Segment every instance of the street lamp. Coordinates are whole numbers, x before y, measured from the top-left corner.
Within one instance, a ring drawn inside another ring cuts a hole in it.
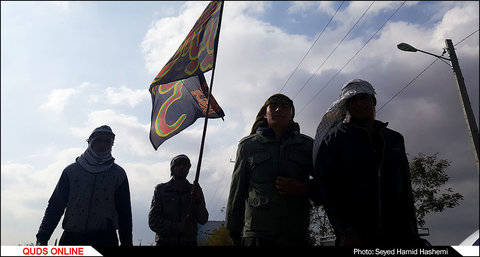
[[[403,43],[398,44],[397,48],[403,51],[416,52],[421,52],[426,54],[431,55],[444,60],[450,61],[456,79],[460,97],[463,108],[464,114],[466,118],[467,126],[470,133],[470,136],[473,142],[473,147],[475,151],[475,156],[477,168],[477,173],[479,170],[479,134],[477,126],[471,106],[471,105],[465,85],[463,76],[461,72],[457,57],[451,39],[445,39],[446,49],[449,53],[450,59],[437,55],[421,50],[417,49],[409,44]]]
[[[397,45],[397,48],[403,51],[414,52],[420,52],[434,56],[438,58],[443,59],[448,61],[452,61],[451,60],[442,56],[436,55],[432,53],[427,52],[422,50],[417,49],[414,47],[406,43],[401,43]]]

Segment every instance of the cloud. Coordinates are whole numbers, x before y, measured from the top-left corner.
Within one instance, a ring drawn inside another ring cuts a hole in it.
[[[82,147],[68,143],[52,146],[41,153],[26,153],[31,157],[24,161],[7,162],[2,158],[2,243],[22,243],[26,235],[34,235],[42,217],[46,203],[64,167],[85,150],[87,138],[95,127],[106,124],[111,126],[116,136],[113,154],[119,164],[125,168],[129,178],[134,216],[134,239],[153,240],[153,233],[148,227],[147,217],[154,186],[169,180],[169,160],[177,154],[184,153],[190,157],[193,165],[189,175],[190,182],[194,178],[204,120],[200,119],[193,125],[165,142],[157,151],[153,150],[148,138],[150,126],[150,106],[143,106],[149,96],[147,89],[138,90],[128,85],[106,85],[102,82],[81,82],[78,87],[52,90],[41,110],[65,114],[65,122],[49,133],[56,134],[61,131],[74,140],[81,140]],[[397,43],[406,42],[424,50],[438,53],[444,45],[444,38],[452,36],[455,44],[478,28],[478,2],[452,2],[435,4],[436,8],[443,11],[436,23],[427,24],[411,22],[399,12],[350,64],[333,78],[346,61],[358,51],[384,20],[375,18],[388,15],[398,6],[399,2],[375,3],[367,22],[359,23],[358,32],[349,36],[301,92],[300,89],[343,37],[370,3],[354,3],[343,7],[337,16],[336,24],[328,29],[281,93],[292,97],[300,91],[294,102],[298,112],[328,82],[328,86],[296,117],[302,132],[313,137],[322,115],[333,101],[337,99],[341,85],[347,80],[358,77],[368,80],[376,87],[378,105],[385,103],[433,60],[431,56],[402,52],[395,48]],[[262,15],[273,10],[273,5],[263,2],[228,2],[224,10],[213,93],[226,114],[225,121],[218,119],[209,120],[200,181],[212,219],[223,219],[225,214],[218,210],[226,204],[233,166],[229,159],[234,159],[238,141],[248,134],[256,114],[267,98],[280,90],[301,58],[313,42],[313,38],[293,32],[288,32],[262,19]],[[413,156],[420,152],[431,153],[440,152],[440,157],[454,161],[449,170],[453,188],[460,188],[467,197],[465,202],[478,204],[478,171],[476,176],[467,134],[453,76],[449,67],[439,61],[394,99],[377,115],[378,119],[390,122],[389,127],[403,133],[408,152]],[[143,38],[137,39],[144,59],[146,72],[156,75],[174,53],[208,2],[186,2],[178,14],[155,21],[147,28]],[[478,118],[478,35],[474,35],[456,48],[475,112]],[[462,227],[478,227],[478,216],[472,215],[463,207],[449,210],[448,215],[428,219],[427,223],[433,232],[429,239],[433,243],[451,244],[460,238],[463,231],[452,231],[443,217],[461,216]],[[301,11],[316,8],[312,3],[297,3],[291,6],[290,15],[295,16]],[[337,4],[322,2],[315,11],[333,13]],[[406,3],[403,12],[408,13],[417,3]],[[43,166],[29,160],[47,158]],[[14,233],[18,224],[22,224],[21,234]],[[18,195],[19,189],[26,194],[17,198],[7,196]],[[205,75],[210,84],[211,71]]]
[[[448,38],[453,40],[454,44],[460,42],[458,41],[462,39],[469,34],[474,31],[473,28],[478,28],[478,19],[479,17],[478,10],[476,10],[474,4],[463,3],[458,6],[456,6],[447,11],[443,17],[443,18],[436,28],[433,35],[432,42],[439,42],[440,46],[435,44],[436,47],[445,47],[444,40]],[[478,53],[478,44],[476,44],[477,50],[476,52]],[[469,30],[463,29],[458,28],[469,28]],[[471,51],[471,53],[475,53],[475,51]],[[478,40],[478,35],[476,37]]]
[[[334,14],[336,9],[337,3],[326,1],[317,2],[309,1],[296,1],[292,3],[292,4],[288,9],[288,13],[292,15],[293,14],[298,14],[302,15],[306,12],[314,10],[320,12],[324,12],[330,15]]]
[[[103,110],[94,111],[88,114],[87,120],[83,126],[79,127],[73,127],[70,129],[72,133],[80,138],[85,139],[89,136],[93,129],[102,125],[109,125],[112,129],[116,136],[114,146],[111,152],[119,151],[123,154],[128,153],[135,156],[148,156],[153,154],[151,146],[147,135],[149,134],[150,125],[141,123],[136,116],[122,114],[110,109]]]
[[[247,134],[258,110],[268,96],[277,92],[282,86],[299,60],[312,43],[311,39],[305,36],[288,33],[245,12],[249,3],[232,3],[224,11],[213,93],[226,112],[225,124],[220,123],[216,132],[219,138],[232,138],[231,145],[234,149],[239,139]],[[478,13],[474,7],[479,4],[470,3],[451,10],[449,15],[445,15],[442,22],[433,27],[402,21],[390,21],[362,51],[322,92],[298,117],[301,121],[302,131],[312,137],[323,112],[337,98],[340,87],[346,80],[356,77],[365,78],[377,87],[379,105],[384,103],[432,61],[431,57],[411,54],[399,51],[395,46],[401,42],[407,42],[429,50],[435,45],[442,45],[444,40],[438,40],[438,35],[444,35],[448,29],[442,24],[448,24],[466,8],[470,8],[468,18],[454,22],[463,25],[457,27],[456,35],[467,35],[477,27]],[[433,95],[449,94],[448,88],[436,89],[435,81],[444,81],[452,78],[448,67],[440,62],[414,85],[386,106],[378,118],[391,121],[391,127],[404,133],[409,143],[409,150],[412,154],[431,149],[441,149],[442,143],[432,137],[429,141],[432,147],[426,147],[423,133],[430,131],[438,131],[439,127],[445,127],[445,114],[454,115],[448,108],[458,100],[454,98],[446,104],[439,98]],[[294,101],[299,109],[329,81],[336,72],[355,54],[359,51],[366,41],[399,5],[398,2],[374,3],[366,18],[370,21],[375,21],[376,25],[366,31],[362,20],[356,30],[365,32],[349,36],[301,92]],[[290,82],[286,86],[283,92],[290,96],[295,95],[343,37],[370,4],[358,2],[346,6],[337,16],[337,29],[327,30],[318,46],[315,47]],[[158,72],[166,60],[154,68],[151,60],[157,60],[164,57],[158,49],[167,49],[170,42],[158,40],[153,44],[153,39],[161,35],[167,37],[177,34],[173,27],[182,24],[189,26],[181,14],[175,18],[178,24],[168,24],[166,19],[158,22],[145,36],[144,43],[149,42],[152,51],[144,52],[147,68]],[[478,43],[470,41],[464,54],[478,56]],[[291,13],[313,7],[310,3],[297,3],[290,8]],[[237,126],[221,130],[223,126],[233,121],[237,122]],[[171,49],[167,56],[171,56],[180,43],[181,39]],[[414,8],[417,3],[408,3],[401,8]],[[444,75],[433,79],[426,79],[436,73]],[[385,14],[385,19],[374,20],[381,14]],[[182,136],[195,131],[191,129]],[[207,142],[214,139],[209,135]]]
[[[142,51],[143,51],[148,71],[152,74],[157,74],[160,70],[173,55],[184,39],[197,19],[203,11],[205,7],[205,2],[187,2],[182,6],[180,15],[173,17],[169,17],[163,18],[155,22],[151,28],[150,28],[141,44]]]
[[[70,97],[77,93],[77,90],[72,88],[69,88],[65,89],[55,89],[50,93],[48,97],[48,101],[41,105],[40,108],[44,110],[47,110],[59,113],[63,112],[65,106],[68,101],[69,101]]]
[[[71,7],[69,1],[56,1],[54,2],[49,2],[49,3],[52,7],[57,8],[62,11],[68,11]]]
[[[21,243],[30,243],[35,242],[35,235],[41,222],[49,198],[63,170],[68,164],[72,163],[75,158],[81,154],[82,149],[76,148],[72,148],[52,153],[52,162],[45,167],[37,167],[30,164],[9,162],[1,165],[1,196],[2,214],[1,223],[2,245],[15,245]],[[58,232],[52,238],[59,237]]]
[[[134,108],[144,101],[148,101],[150,97],[148,90],[144,89],[132,89],[126,86],[114,87],[106,87],[102,84],[87,82],[83,82],[75,88],[58,89],[54,89],[49,93],[47,101],[39,106],[41,110],[52,111],[57,114],[62,114],[67,106],[73,108],[79,105],[84,105],[89,104],[93,109],[106,104],[112,105],[129,106],[130,108]]]
[[[134,107],[141,102],[146,99],[150,99],[150,95],[146,89],[133,90],[122,85],[119,89],[111,87],[106,88],[106,98],[108,103],[113,105],[117,104],[121,104],[125,102],[129,104],[130,107]]]

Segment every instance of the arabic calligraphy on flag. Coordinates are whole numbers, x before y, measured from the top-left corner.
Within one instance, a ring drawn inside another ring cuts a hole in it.
[[[214,65],[214,53],[217,48],[217,40],[220,18],[220,11],[223,1],[211,1],[199,18],[176,52],[157,75],[151,85],[158,85],[180,80],[191,76],[198,75],[210,70]]]
[[[195,122],[198,118],[206,116],[208,88],[203,74],[177,81],[152,87],[150,91],[152,98],[152,102],[153,106],[152,111],[150,135],[150,140],[155,150],[166,140],[178,133]],[[212,96],[210,100],[209,118],[219,118],[224,117],[224,112]]]
[[[154,79],[149,88],[152,99],[152,109],[150,135],[150,140],[155,150],[166,140],[175,135],[193,123],[200,117],[206,117],[209,91],[203,74],[213,68],[218,44],[218,39],[223,1],[211,1],[205,9],[183,42],[175,53]],[[208,118],[218,118],[223,117],[224,113],[212,95],[210,95],[210,106]]]

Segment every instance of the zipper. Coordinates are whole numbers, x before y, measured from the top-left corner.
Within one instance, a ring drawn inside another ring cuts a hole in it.
[[[381,167],[383,166],[383,162],[385,153],[386,146],[385,148],[385,140],[382,131],[385,129],[382,127],[379,132],[383,147],[382,151],[383,151],[381,154],[380,163],[376,163],[377,169],[377,180],[378,184],[377,189],[378,197],[377,202],[378,200],[378,222],[377,226],[379,235],[380,235],[383,228],[382,227],[381,221],[382,217],[382,211],[381,190]],[[366,132],[373,149],[375,154],[377,150],[375,147],[375,144],[372,137],[365,128],[358,126],[357,125],[353,123],[352,125],[357,128],[363,129]]]

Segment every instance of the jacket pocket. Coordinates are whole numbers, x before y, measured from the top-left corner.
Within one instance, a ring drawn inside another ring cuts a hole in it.
[[[257,152],[253,154],[252,160],[252,164],[255,168],[255,166],[259,166],[266,162],[267,161],[271,158],[270,153],[266,152]]]
[[[306,152],[300,151],[290,151],[287,156],[288,156],[288,161],[283,161],[281,165],[283,169],[282,171],[283,175],[292,178],[300,180],[304,182],[308,180],[310,174],[313,173],[313,166],[312,159],[311,155]]]
[[[256,190],[251,190],[249,193],[247,201],[250,206],[255,207],[259,207],[263,205],[265,205],[269,203],[269,198],[266,196],[261,194]]]
[[[275,204],[270,197],[266,193],[256,189],[251,189],[249,192],[245,212],[245,224],[244,231],[246,235],[253,236],[258,234],[272,236],[276,234],[280,231],[280,210],[277,208],[275,208]]]
[[[251,180],[257,183],[265,183],[273,181],[276,177],[278,172],[275,167],[274,163],[272,163],[272,159],[270,153],[266,152],[257,152],[253,154],[251,162]]]
[[[310,153],[309,155],[305,152],[293,151],[289,153],[289,160],[299,165],[306,167],[312,166],[313,165],[312,161],[312,157]]]

